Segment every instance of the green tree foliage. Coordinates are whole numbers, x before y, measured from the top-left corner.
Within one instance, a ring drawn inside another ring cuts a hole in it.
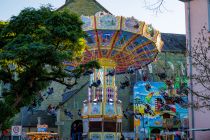
[[[18,16],[13,16],[8,23],[0,22],[0,64],[1,68],[0,73],[0,79],[3,84],[3,100],[0,101],[0,128],[2,129],[6,127],[13,116],[19,111],[21,107],[28,105],[33,101],[35,97],[53,81],[55,81],[65,85],[70,88],[77,83],[76,82],[72,84],[66,83],[64,79],[67,77],[78,79],[84,71],[84,69],[94,67],[99,68],[98,62],[91,62],[88,64],[80,66],[73,71],[65,71],[64,61],[70,61],[79,60],[82,53],[85,47],[85,42],[83,38],[85,35],[81,28],[82,24],[80,18],[76,15],[67,11],[54,11],[49,7],[41,7],[40,9],[28,8],[22,10]]]

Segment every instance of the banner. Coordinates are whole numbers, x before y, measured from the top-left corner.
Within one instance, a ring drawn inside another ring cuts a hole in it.
[[[12,126],[11,133],[12,136],[21,136],[22,134],[22,126]]]

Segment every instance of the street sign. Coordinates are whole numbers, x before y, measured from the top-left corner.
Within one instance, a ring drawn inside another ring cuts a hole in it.
[[[48,126],[49,125],[44,124],[42,125],[37,125],[37,131],[40,132],[47,132]]]
[[[90,121],[95,121],[93,122],[102,121],[102,118],[89,118]]]
[[[22,126],[12,126],[12,136],[21,136],[22,132]]]

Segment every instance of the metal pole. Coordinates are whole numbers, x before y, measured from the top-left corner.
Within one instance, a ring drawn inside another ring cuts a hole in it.
[[[192,53],[191,38],[191,16],[190,5],[190,1],[188,1],[188,43],[189,55],[189,59],[190,73],[190,77],[189,75],[190,79],[190,95],[191,101],[193,104],[193,96],[192,92],[193,88],[192,75]],[[193,128],[195,127],[194,122],[194,110],[192,104],[191,107],[191,111],[192,123],[191,121],[192,125],[192,129]],[[194,140],[195,136],[195,134],[193,130],[192,132],[192,140]]]
[[[144,134],[143,139],[145,139],[145,132],[144,119],[144,113],[143,115],[143,124]]]

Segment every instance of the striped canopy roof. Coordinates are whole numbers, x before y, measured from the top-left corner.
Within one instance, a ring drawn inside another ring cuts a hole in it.
[[[131,66],[138,69],[154,61],[157,55],[161,50],[163,43],[160,32],[156,30],[150,25],[146,24],[145,22],[139,21],[132,17],[127,18],[120,16],[115,16],[108,14],[104,13],[100,13],[93,16],[81,16],[82,21],[84,22],[83,26],[83,30],[87,33],[86,40],[87,45],[82,59],[78,62],[67,63],[72,66],[76,66],[79,64],[83,64],[93,60],[97,60],[101,58],[107,58],[117,63],[116,70],[117,73],[122,73],[126,71],[129,66]]]

